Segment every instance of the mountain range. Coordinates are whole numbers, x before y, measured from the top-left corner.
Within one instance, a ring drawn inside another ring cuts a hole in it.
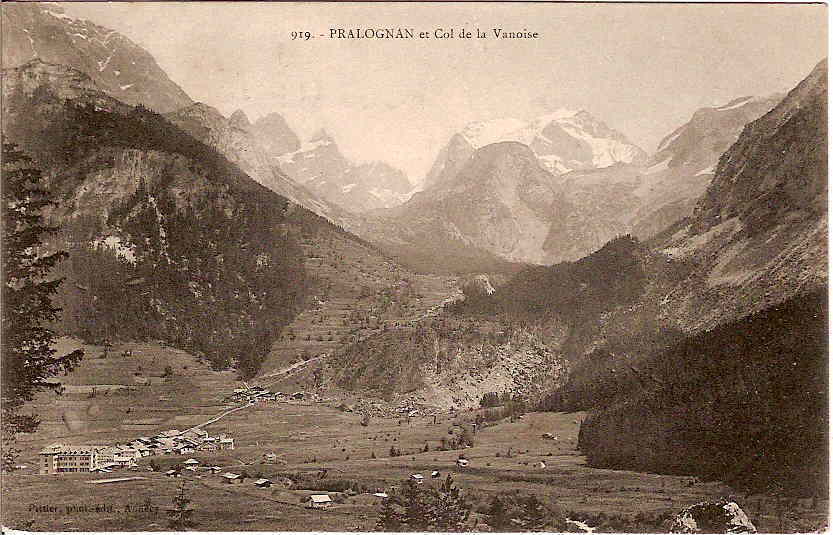
[[[3,137],[31,156],[56,204],[46,215],[60,230],[45,246],[71,252],[59,273],[67,279],[57,298],[65,312],[59,329],[92,344],[116,340],[163,340],[209,361],[216,369],[235,368],[242,378],[256,376],[269,359],[282,363],[296,355],[274,355],[297,342],[297,326],[327,345],[327,381],[341,389],[445,407],[475,407],[486,393],[506,392],[538,409],[588,412],[579,445],[592,465],[728,478],[755,487],[798,479],[822,481],[816,466],[825,453],[826,377],[827,199],[827,64],[825,59],[787,95],[742,98],[696,111],[688,122],[668,134],[651,156],[586,111],[558,111],[528,122],[506,119],[471,124],[449,138],[418,193],[404,173],[383,162],[352,163],[324,130],[303,141],[277,112],[251,122],[242,110],[227,117],[209,105],[192,101],[159,67],[148,53],[116,32],[66,16],[58,5],[17,4],[3,7]],[[341,339],[315,326],[338,304],[338,314],[325,318],[345,328]],[[434,294],[430,312],[414,282],[420,278]],[[403,266],[420,267],[420,277]]]

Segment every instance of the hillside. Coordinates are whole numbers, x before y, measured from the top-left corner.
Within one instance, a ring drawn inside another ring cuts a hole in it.
[[[799,296],[764,311],[682,340],[639,366],[650,378],[608,400],[604,407],[592,413],[582,425],[579,447],[587,454],[590,466],[678,474],[695,474],[710,479],[720,479],[736,486],[775,492],[786,490],[807,495],[827,493],[827,290]]]
[[[599,251],[579,261],[548,267],[532,267],[519,272],[493,292],[478,290],[488,279],[480,276],[480,284],[464,284],[466,299],[447,305],[443,314],[381,333],[350,345],[335,354],[330,360],[335,383],[350,390],[369,391],[388,397],[405,398],[432,405],[464,407],[477,406],[484,393],[506,392],[536,403],[550,391],[564,385],[571,361],[580,357],[582,349],[591,341],[597,325],[608,307],[630,305],[642,294],[647,278],[642,261],[644,250],[634,239],[623,237],[612,242]]]
[[[826,61],[822,63],[771,111],[746,127],[735,144],[721,157],[715,176],[692,217],[656,238],[653,255],[674,267],[667,276],[654,278],[637,307],[611,315],[607,325],[628,315],[679,332],[673,339],[638,350],[617,344],[609,328],[602,329],[605,342],[572,371],[568,384],[549,401],[552,407],[594,407],[599,411],[588,421],[582,448],[597,465],[668,471],[685,471],[736,480],[746,485],[781,485],[806,491],[826,485],[826,475],[819,471],[819,459],[827,445],[817,428],[802,423],[803,431],[794,429],[795,422],[823,422],[821,398],[825,398],[827,253]]]

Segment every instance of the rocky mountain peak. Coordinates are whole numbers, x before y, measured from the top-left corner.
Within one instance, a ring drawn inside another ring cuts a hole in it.
[[[247,116],[244,111],[238,109],[229,117],[229,121],[232,126],[245,130],[247,130],[252,126]]]
[[[300,140],[297,135],[289,126],[283,116],[278,113],[272,112],[258,119],[253,123],[251,128],[266,151],[271,158],[276,158],[287,153],[297,151],[300,147]]]
[[[190,104],[191,100],[180,87],[171,81],[149,53],[121,34],[88,21],[69,17],[60,6],[47,3],[26,2],[4,4],[0,16],[3,38],[2,61],[4,68],[18,67],[37,57],[46,63],[66,65],[86,74],[105,92],[121,101],[132,105],[141,104],[160,113],[165,113]]]

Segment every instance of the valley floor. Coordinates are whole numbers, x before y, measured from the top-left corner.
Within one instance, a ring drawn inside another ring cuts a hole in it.
[[[51,443],[96,444],[123,442],[171,428],[185,430],[235,406],[221,401],[238,384],[230,374],[212,372],[182,352],[149,344],[133,346],[129,364],[91,357],[67,379],[73,384],[120,384],[136,367],[173,366],[176,376],[165,384],[134,389],[130,394],[86,394],[42,395],[36,408],[48,418],[43,430],[20,439],[22,469],[2,477],[3,525],[17,529],[60,531],[167,531],[166,510],[183,481],[193,502],[195,530],[223,530],[360,531],[374,529],[381,505],[371,493],[402,484],[412,473],[425,474],[427,485],[437,485],[449,472],[478,512],[484,512],[495,493],[532,494],[591,525],[602,514],[636,524],[636,516],[669,514],[702,500],[724,497],[736,499],[761,531],[804,531],[824,525],[827,502],[794,501],[789,507],[771,497],[737,495],[723,484],[698,481],[691,478],[589,468],[575,446],[583,414],[531,413],[512,423],[505,420],[476,432],[474,447],[455,451],[436,451],[451,427],[473,421],[475,411],[454,414],[421,412],[416,417],[374,417],[363,427],[360,413],[342,410],[342,399],[331,392],[318,392],[313,399],[256,405],[236,411],[204,427],[210,434],[227,433],[234,437],[236,449],[210,453],[142,458],[139,470],[101,474],[37,475],[37,451]],[[163,472],[192,456],[204,466],[223,466],[223,471],[246,472],[251,478],[239,484],[225,484],[219,474],[186,471],[182,478],[166,478]],[[338,502],[327,510],[306,510],[302,501],[315,490],[328,492]],[[117,477],[141,477],[132,481],[93,485],[90,481]],[[347,482],[369,491],[355,495],[338,493]],[[259,489],[252,484],[257,477],[269,478],[276,483],[271,489]],[[291,477],[311,482],[312,489],[285,485]],[[265,453],[277,453],[278,464],[262,464]],[[455,466],[461,452],[471,461],[466,469]],[[147,471],[150,459],[161,465],[162,471]],[[67,511],[67,507],[87,505],[88,512]],[[436,482],[429,477],[434,469],[442,474]],[[552,433],[558,440],[545,440],[543,433]],[[390,458],[391,446],[402,453]],[[151,504],[151,511],[136,507]]]

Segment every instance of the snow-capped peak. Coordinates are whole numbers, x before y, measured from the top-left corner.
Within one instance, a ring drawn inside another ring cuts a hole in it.
[[[527,124],[522,121],[514,118],[500,118],[492,120],[471,123],[464,128],[461,134],[474,148],[479,148],[486,145],[502,141],[511,141],[516,140],[508,136],[513,132],[522,129]]]

